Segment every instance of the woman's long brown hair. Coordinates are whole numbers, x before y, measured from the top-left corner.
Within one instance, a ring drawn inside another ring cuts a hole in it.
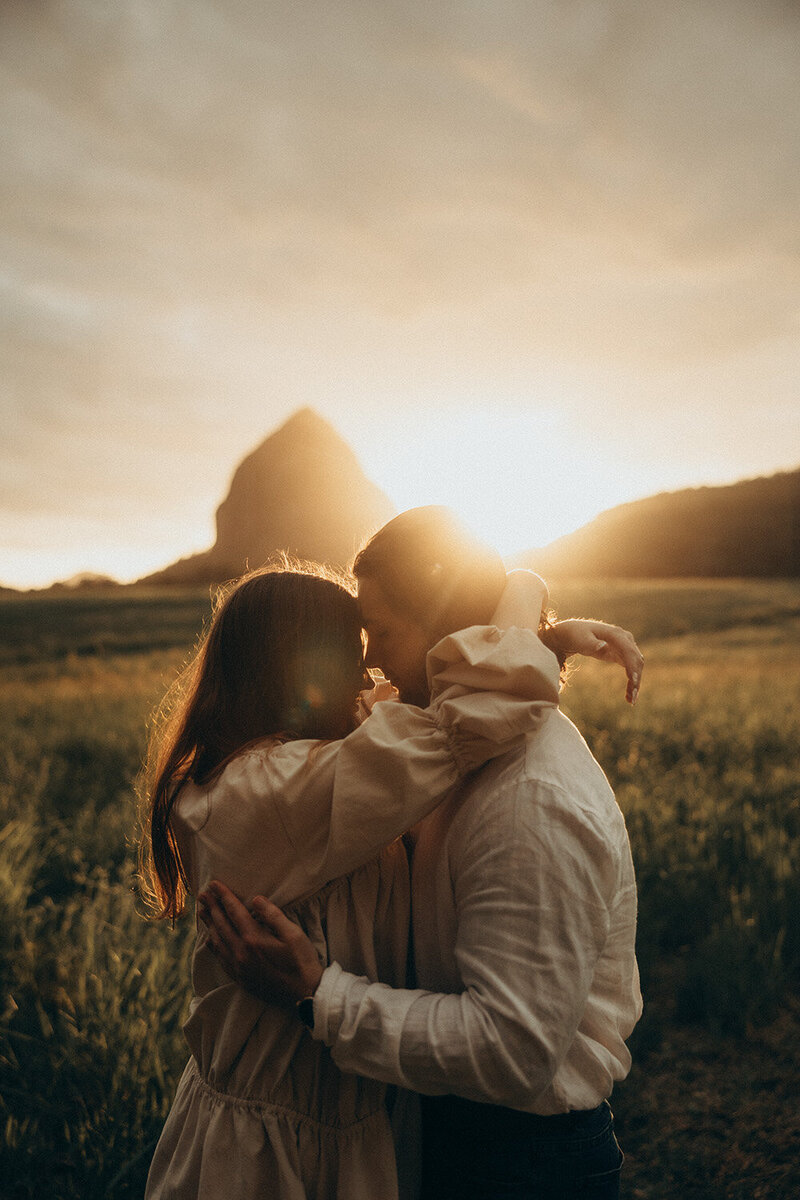
[[[218,594],[212,619],[191,660],[154,714],[144,777],[142,836],[140,847],[140,884],[152,917],[174,919],[183,912],[189,885],[169,817],[183,785],[188,781],[201,785],[211,783],[231,758],[253,743],[270,738],[282,741],[298,738],[328,739],[342,737],[353,728],[356,698],[363,681],[363,645],[357,604],[351,592],[325,568],[295,563],[252,571]]]

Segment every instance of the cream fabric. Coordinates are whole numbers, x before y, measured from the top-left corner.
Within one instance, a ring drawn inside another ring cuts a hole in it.
[[[193,893],[218,876],[245,898],[263,892],[285,906],[311,938],[325,963],[335,960],[358,975],[404,985],[410,902],[408,872],[402,843],[393,840],[432,809],[469,771],[520,743],[524,731],[541,724],[558,701],[558,667],[531,630],[476,627],[441,642],[432,660],[433,696],[430,709],[381,702],[362,726],[342,742],[263,745],[236,758],[209,789],[187,786],[180,794],[173,822]],[[294,1015],[260,1002],[230,982],[207,947],[204,928],[200,925],[192,968],[194,997],[185,1032],[192,1053],[155,1154],[148,1181],[147,1200],[301,1199],[390,1200],[397,1194],[395,1155],[384,1085],[338,1069],[328,1049],[310,1036]],[[537,590],[530,621],[535,626],[543,595]],[[475,685],[494,689],[475,694]]]
[[[315,997],[315,1037],[329,1044],[338,1066],[430,1095],[448,1093],[545,1115],[596,1107],[628,1072],[631,1060],[625,1044],[642,1010],[635,954],[636,888],[625,822],[602,772],[575,726],[555,709],[522,748],[489,764],[421,824],[413,864],[413,925],[417,982],[427,990],[395,990],[345,972],[335,963],[326,969]]]

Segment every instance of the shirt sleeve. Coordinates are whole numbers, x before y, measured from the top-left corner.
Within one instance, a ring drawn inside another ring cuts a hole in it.
[[[536,796],[496,796],[497,822],[488,838],[485,827],[472,829],[450,859],[457,915],[456,961],[465,989],[454,994],[394,989],[348,974],[335,963],[326,968],[314,999],[314,1037],[327,1043],[339,1067],[426,1094],[456,1094],[472,1100],[528,1110],[551,1083],[573,1041],[586,1004],[596,964],[608,934],[616,876],[615,858],[605,839],[545,786]]]
[[[366,721],[344,740],[330,743],[296,741],[244,754],[230,764],[211,791],[179,803],[177,815],[192,857],[194,877],[201,887],[216,875],[247,899],[259,890],[283,905],[368,862],[379,850],[432,810],[461,778],[490,759],[506,752],[539,724],[558,701],[558,668],[555,658],[530,629],[477,626],[444,640],[432,653],[446,659],[447,671],[434,656],[435,693],[428,709],[392,702],[378,703]]]

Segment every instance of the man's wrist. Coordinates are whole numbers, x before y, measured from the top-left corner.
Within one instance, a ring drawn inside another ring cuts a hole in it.
[[[314,1028],[314,1001],[313,994],[298,1000],[295,1005],[295,1010],[299,1018],[307,1028],[313,1032]]]
[[[305,971],[303,977],[302,994],[297,996],[298,1003],[301,999],[313,998],[319,986],[323,973],[323,968],[321,963],[317,962],[315,966]]]
[[[312,1031],[314,1027],[314,1014],[313,1001],[324,970],[320,964],[318,969],[310,973],[305,979],[301,995],[295,1000],[295,1010],[302,1021]]]

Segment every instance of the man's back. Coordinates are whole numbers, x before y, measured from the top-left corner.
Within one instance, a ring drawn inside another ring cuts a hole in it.
[[[630,1058],[624,1042],[642,1011],[635,957],[636,894],[633,868],[624,821],[605,776],[574,725],[555,710],[523,748],[488,765],[421,824],[414,856],[413,901],[415,955],[418,986],[436,992],[468,991],[483,1013],[473,1047],[484,1100],[545,1115],[596,1107],[629,1071]],[[468,1097],[472,1089],[466,1076],[462,1085],[455,1071],[452,1090]]]

